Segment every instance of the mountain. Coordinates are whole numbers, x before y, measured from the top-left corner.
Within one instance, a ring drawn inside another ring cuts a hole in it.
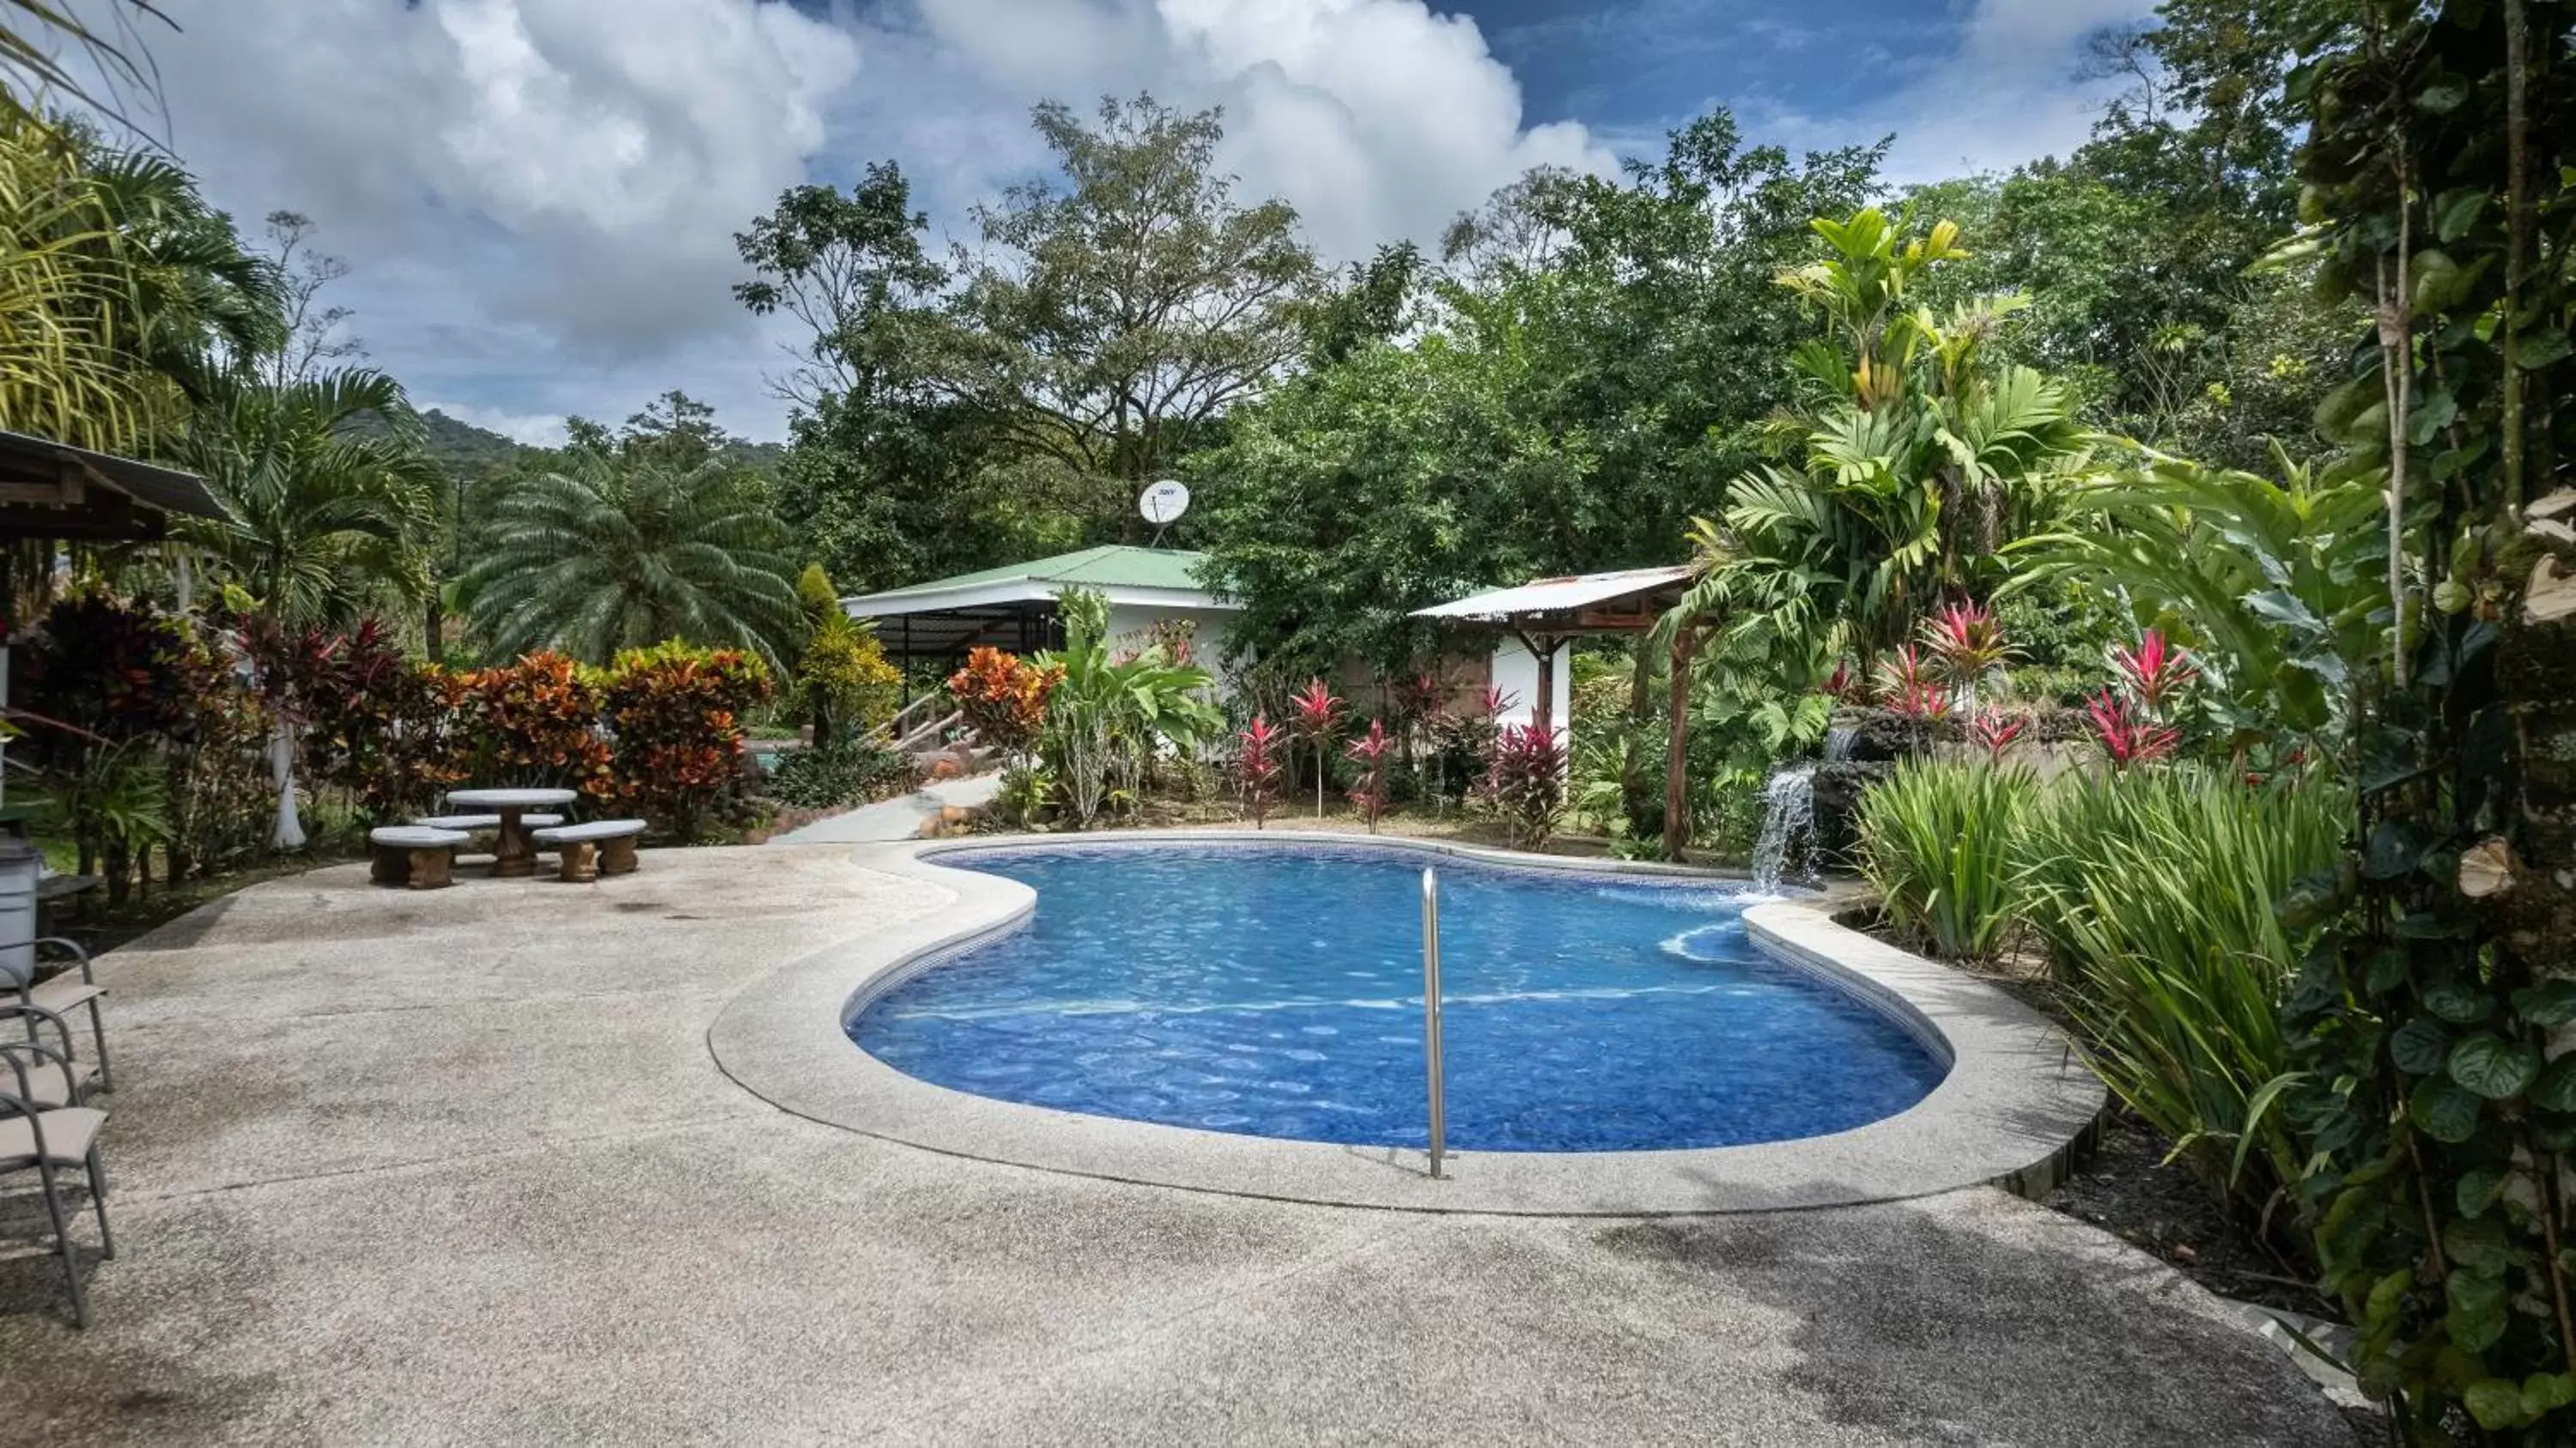
[[[516,461],[524,446],[512,439],[432,409],[419,414],[428,451],[451,477],[463,483],[477,480],[493,469]]]

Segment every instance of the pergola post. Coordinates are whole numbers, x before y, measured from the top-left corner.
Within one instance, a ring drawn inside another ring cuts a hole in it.
[[[1532,726],[1552,741],[1554,735],[1553,710],[1554,654],[1566,643],[1563,637],[1551,634],[1533,636],[1515,628],[1513,635],[1533,656],[1536,666],[1536,696],[1531,705]]]
[[[1699,632],[1696,625],[1687,625],[1675,630],[1669,672],[1668,736],[1663,853],[1667,861],[1681,862],[1690,835],[1687,807],[1687,711],[1692,670]]]

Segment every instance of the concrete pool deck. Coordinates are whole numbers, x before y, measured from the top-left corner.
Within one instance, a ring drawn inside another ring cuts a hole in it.
[[[641,873],[582,887],[473,878],[444,893],[373,890],[357,865],[251,887],[103,959],[120,1082],[106,1139],[121,1257],[90,1269],[97,1328],[71,1330],[52,1260],[29,1250],[27,1194],[0,1197],[0,1417],[35,1443],[1101,1442],[1651,1442],[1749,1444],[2349,1444],[2349,1429],[2288,1361],[2179,1275],[2084,1225],[1984,1187],[1878,1206],[1682,1219],[1547,1219],[1327,1208],[1089,1179],[902,1147],[778,1111],[726,1079],[705,1033],[735,994],[787,964],[855,937],[922,925],[953,904],[937,886],[860,870],[841,848],[646,852]]]

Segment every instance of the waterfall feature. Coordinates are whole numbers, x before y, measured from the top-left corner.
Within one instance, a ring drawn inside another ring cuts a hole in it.
[[[1794,861],[1798,879],[1815,876],[1815,849],[1813,783],[1816,764],[1803,763],[1775,770],[1764,787],[1764,822],[1751,862],[1753,882],[1760,891],[1777,891],[1788,878]]]
[[[1819,762],[1804,762],[1776,769],[1765,785],[1763,824],[1750,864],[1754,883],[1758,889],[1771,892],[1792,881],[1811,881],[1819,877],[1818,837],[1815,825],[1814,781]],[[1822,765],[1848,761],[1858,732],[1847,727],[1830,728],[1823,743]]]

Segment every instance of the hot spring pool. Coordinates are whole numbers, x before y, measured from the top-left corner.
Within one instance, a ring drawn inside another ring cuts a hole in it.
[[[846,1028],[856,1044],[894,1068],[932,1084],[1014,1102],[1205,1130],[1371,1146],[1426,1144],[1418,877],[1428,856],[1385,848],[1214,844],[1016,848],[942,853],[939,863],[1018,879],[1038,893],[1029,924],[927,968],[867,1002]],[[1705,882],[1505,867],[1440,858],[1449,1146],[1462,1150],[1567,1152],[1715,1147],[1830,1134],[1909,1108],[1943,1079],[1945,1065],[1890,1016],[1810,973],[1763,957],[1747,939],[1740,914],[1757,896]]]

